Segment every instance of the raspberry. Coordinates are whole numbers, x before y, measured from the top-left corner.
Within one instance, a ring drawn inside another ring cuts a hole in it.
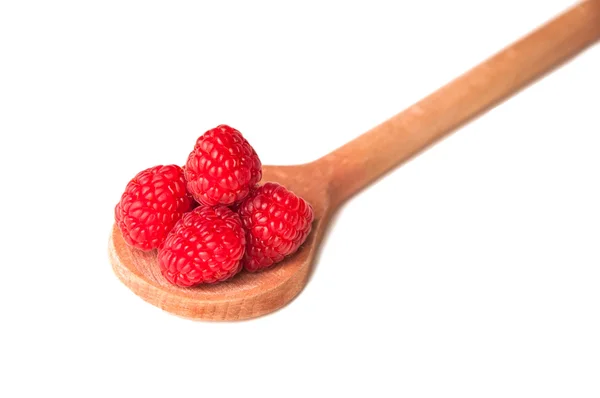
[[[307,202],[277,183],[265,183],[264,185],[253,190],[246,199],[242,202],[238,211],[246,231],[246,251],[243,262],[243,266],[247,271],[254,272],[264,269],[282,260],[286,256],[296,252],[310,232],[314,215],[312,208]]]
[[[115,220],[126,242],[132,246],[142,250],[151,250],[157,248],[164,240],[168,233],[183,214],[191,209],[193,198],[187,193],[183,171],[179,166],[173,165],[164,166],[160,165],[145,170],[139,173],[128,183],[119,203],[115,206]]]
[[[245,249],[245,235],[239,216],[225,206],[221,206],[213,208],[201,206],[190,212],[185,214],[174,227],[158,251],[158,260],[162,274],[170,282],[179,286],[190,286],[202,283],[213,283],[225,280],[232,277],[242,269],[241,262]]]
[[[251,145],[246,141],[238,130],[226,125],[221,125],[209,130],[197,139],[194,149],[188,157],[185,169],[185,174],[188,190],[198,202],[207,206],[224,205],[230,205],[245,198],[251,189],[262,177],[261,162]]]

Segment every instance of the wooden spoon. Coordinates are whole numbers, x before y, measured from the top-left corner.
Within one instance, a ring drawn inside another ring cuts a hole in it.
[[[318,247],[324,236],[329,219],[341,203],[382,175],[474,117],[483,112],[600,39],[600,0],[589,0],[581,3],[409,108],[342,147],[314,162],[295,166],[265,166],[263,180],[279,182],[310,202],[315,212],[313,231],[298,252],[271,269],[253,274],[243,272],[223,283],[182,289],[171,285],[161,276],[156,260],[156,252],[143,252],[129,247],[124,241],[118,228],[114,227],[111,235],[109,251],[114,271],[123,283],[145,300],[165,310],[184,317],[209,320],[240,320],[259,316],[276,310],[292,300],[306,284]]]

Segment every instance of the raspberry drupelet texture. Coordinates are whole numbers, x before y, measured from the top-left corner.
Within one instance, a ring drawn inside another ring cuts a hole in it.
[[[125,191],[115,209],[115,221],[122,233],[123,237],[128,244],[142,250],[151,250],[157,248],[164,240],[168,233],[185,212],[191,210],[193,199],[186,190],[186,184],[182,168],[176,165],[170,165],[164,166],[160,165],[145,170],[137,174],[127,185]]]
[[[230,278],[240,271],[242,267],[241,262],[245,249],[245,235],[239,216],[225,206],[211,207],[200,206],[191,212],[185,214],[173,228],[158,251],[158,260],[162,274],[167,280],[173,284],[186,287],[204,283],[213,283],[222,281]]]
[[[247,271],[254,272],[267,268],[297,251],[310,232],[314,215],[312,208],[307,202],[277,183],[266,183],[251,192],[241,204],[238,211],[246,231],[246,251],[243,262],[243,266]]]
[[[238,130],[226,125],[220,125],[215,128],[209,130],[197,139],[194,149],[188,157],[185,168],[185,174],[188,190],[199,203],[209,206],[222,205],[231,205],[245,198],[251,188],[262,178],[261,164],[260,160],[253,148],[244,138]]]

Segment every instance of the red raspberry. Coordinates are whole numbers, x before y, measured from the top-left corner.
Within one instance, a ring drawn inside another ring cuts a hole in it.
[[[185,174],[188,190],[198,202],[207,206],[224,205],[230,205],[245,198],[250,190],[262,177],[261,162],[253,148],[243,137],[239,131],[227,125],[221,125],[208,131],[198,138],[194,149],[188,157],[185,169]]]
[[[119,203],[115,206],[115,220],[126,242],[132,246],[144,250],[151,250],[157,248],[164,240],[168,233],[183,214],[191,209],[193,198],[187,193],[183,171],[179,166],[173,165],[164,166],[160,165],[145,170],[139,173],[128,183]]]
[[[158,260],[162,274],[170,282],[179,286],[190,286],[202,283],[213,283],[225,280],[232,277],[242,269],[241,262],[245,249],[245,235],[239,216],[225,206],[221,206],[213,208],[201,206],[183,216],[168,235],[165,241],[158,251]]]
[[[286,256],[296,252],[310,232],[314,215],[312,208],[307,202],[277,183],[266,183],[250,193],[240,206],[239,211],[246,233],[247,246],[243,262],[244,267],[247,271],[254,272],[264,269],[282,260]]]

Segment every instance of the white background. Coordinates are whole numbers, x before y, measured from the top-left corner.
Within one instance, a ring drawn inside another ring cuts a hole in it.
[[[600,166],[600,47],[594,47],[569,64],[472,123],[357,196],[340,211],[325,242],[312,279],[301,295],[285,309],[256,320],[233,323],[192,322],[170,315],[138,299],[113,276],[106,252],[114,207],[128,180],[138,171],[157,164],[183,163],[198,135],[222,122],[240,129],[257,150],[264,164],[291,164],[313,160],[353,138],[432,91],[572,4],[572,0],[450,1],[275,2],[39,1],[7,1],[0,4],[0,135],[2,276],[0,280],[0,397],[45,396],[203,396],[272,397],[337,395],[431,397],[596,397],[600,395],[600,194],[597,183]]]

